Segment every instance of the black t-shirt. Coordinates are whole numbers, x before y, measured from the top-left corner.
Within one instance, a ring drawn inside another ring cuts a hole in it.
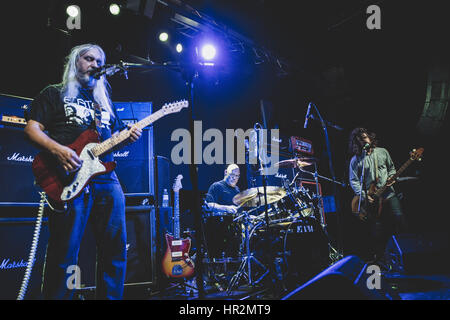
[[[223,180],[216,182],[211,185],[206,196],[206,202],[211,202],[216,203],[222,205],[234,205],[232,200],[234,196],[240,192],[238,187],[231,187]]]
[[[31,103],[30,118],[44,125],[49,137],[61,144],[66,145],[70,144],[75,141],[81,133],[88,129],[96,129],[94,101],[92,90],[85,88],[80,88],[79,95],[75,98],[70,98],[64,95],[62,91],[62,85],[49,85],[39,93]],[[114,105],[112,106],[114,114],[111,114],[102,106],[102,118],[100,131],[100,140],[103,141],[111,137],[113,132],[122,130],[126,127],[117,116]],[[111,151],[101,156],[101,160],[106,162],[115,160]]]

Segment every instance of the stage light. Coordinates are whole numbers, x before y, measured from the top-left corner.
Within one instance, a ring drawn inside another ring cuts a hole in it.
[[[213,45],[209,44],[205,44],[201,49],[201,55],[203,59],[207,60],[211,60],[215,58],[216,54],[216,49]]]
[[[179,53],[181,53],[183,49],[183,47],[179,42],[176,46],[176,51]]]
[[[159,35],[159,40],[163,42],[166,42],[168,39],[169,35],[165,32],[161,32]]]
[[[78,6],[74,5],[69,5],[66,9],[66,13],[71,17],[75,17],[79,15],[79,10]]]
[[[111,5],[110,3],[109,10],[112,15],[119,15],[121,10],[119,5],[115,3],[112,3]]]

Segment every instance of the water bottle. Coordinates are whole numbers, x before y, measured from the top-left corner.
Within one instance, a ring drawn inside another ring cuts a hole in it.
[[[164,189],[163,193],[162,202],[162,207],[169,207],[169,197],[167,189]]]

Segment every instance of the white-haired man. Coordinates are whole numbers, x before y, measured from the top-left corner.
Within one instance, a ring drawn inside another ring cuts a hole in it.
[[[95,177],[80,195],[68,203],[67,210],[63,213],[51,213],[48,220],[50,233],[47,249],[42,289],[43,299],[69,299],[73,297],[73,286],[69,285],[72,267],[77,265],[80,244],[88,219],[93,223],[97,247],[96,298],[101,299],[122,299],[126,267],[126,244],[125,199],[116,174],[112,172]],[[27,137],[41,148],[53,155],[67,172],[74,172],[82,165],[81,161],[75,151],[67,147],[83,132],[88,129],[96,129],[101,140],[106,140],[116,131],[126,128],[117,116],[108,94],[109,85],[104,75],[97,80],[93,76],[93,72],[105,63],[105,52],[96,44],[85,44],[73,48],[67,58],[62,83],[48,86],[39,93],[32,102],[29,117],[25,131]],[[130,142],[136,141],[141,135],[141,130],[137,128],[130,128]],[[103,162],[113,161],[113,155],[108,153],[100,157]]]

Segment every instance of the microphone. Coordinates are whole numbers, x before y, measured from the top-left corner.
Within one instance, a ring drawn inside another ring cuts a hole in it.
[[[311,103],[309,103],[307,111],[305,118],[304,126],[305,130],[307,127],[309,116],[310,118]]]
[[[101,67],[94,67],[90,72],[90,76],[98,80],[106,71],[106,65],[105,65]]]
[[[100,79],[100,77],[104,75],[109,76],[113,75],[119,71],[122,70],[124,75],[126,79],[128,79],[127,70],[123,65],[117,64],[106,64],[104,65],[96,68],[94,67],[90,73],[91,77],[98,80]]]
[[[370,149],[371,145],[368,143],[366,143],[363,147],[362,149],[366,151],[369,149]]]

